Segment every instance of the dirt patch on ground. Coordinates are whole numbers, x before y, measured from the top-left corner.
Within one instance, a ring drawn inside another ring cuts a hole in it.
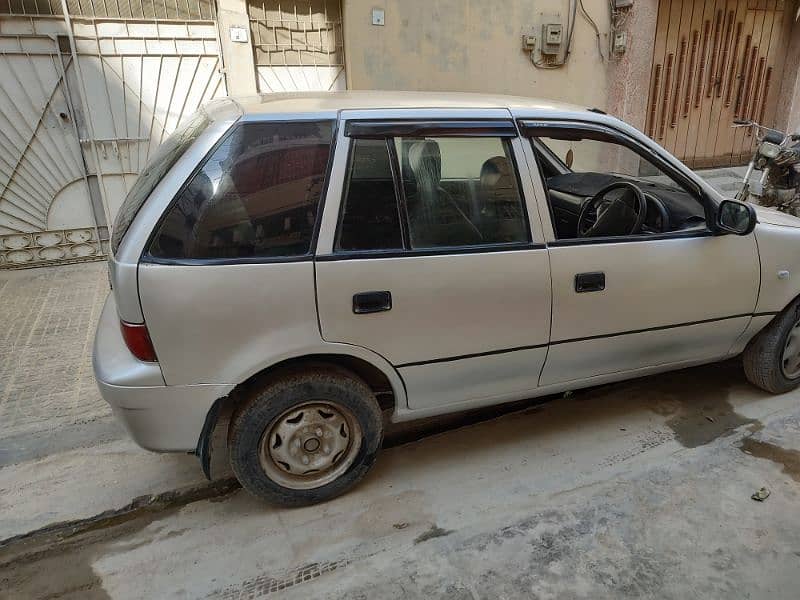
[[[788,475],[795,481],[800,482],[800,451],[794,450],[789,450],[773,444],[748,437],[741,442],[740,449],[744,452],[752,456],[769,460],[782,467],[783,472]]]
[[[147,495],[136,498],[124,507],[113,509],[86,519],[58,523],[21,535],[0,541],[0,568],[23,565],[35,558],[43,558],[77,547],[93,536],[104,539],[111,539],[127,531],[126,527],[142,528],[154,520],[178,510],[184,506],[197,501],[223,497],[239,489],[241,485],[234,479],[225,479],[198,486],[191,486],[154,495]]]
[[[430,527],[431,528],[421,534],[414,540],[414,545],[419,544],[428,540],[440,537],[446,536],[452,533],[452,530],[447,530],[442,528],[435,524]]]
[[[746,384],[739,360],[731,360],[711,367],[692,369],[663,374],[637,384],[637,392],[650,410],[666,418],[665,424],[673,431],[675,440],[685,447],[694,448],[707,444],[720,437],[728,435],[742,426],[750,426],[753,431],[761,427],[759,421],[739,415],[729,401],[732,391],[738,387]],[[648,386],[646,390],[641,388],[645,381]]]
[[[688,448],[694,448],[708,443],[722,436],[727,435],[738,428],[747,425],[757,425],[757,420],[744,417],[736,412],[728,401],[723,399],[716,399],[712,401],[705,400],[697,403],[686,402],[682,404],[682,410],[677,414],[666,421],[666,425],[672,429],[678,442]]]
[[[93,551],[81,548],[77,548],[72,551],[52,556],[40,561],[31,561],[13,568],[0,570],[0,588],[9,592],[0,591],[0,599],[25,598],[36,598],[52,600],[105,600],[111,598],[102,587],[102,581],[92,568],[91,564],[95,557]]]

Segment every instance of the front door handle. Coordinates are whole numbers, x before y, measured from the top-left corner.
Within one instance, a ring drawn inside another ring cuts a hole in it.
[[[605,274],[602,272],[591,272],[589,273],[581,273],[575,275],[575,291],[579,293],[601,291],[605,289]]]
[[[353,296],[353,313],[358,314],[366,314],[392,310],[392,299],[390,291],[368,291],[358,293]]]

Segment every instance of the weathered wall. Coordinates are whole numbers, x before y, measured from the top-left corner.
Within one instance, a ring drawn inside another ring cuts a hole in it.
[[[795,132],[800,132],[800,23],[795,17],[800,6],[800,2],[795,2],[791,8],[787,6],[786,25],[789,30],[788,36],[789,44],[787,50],[786,65],[779,95],[776,126]]]
[[[225,68],[225,75],[228,93],[233,96],[244,96],[257,94],[256,73],[253,57],[253,49],[250,43],[239,43],[231,41],[230,32],[230,27],[234,26],[244,28],[249,34],[250,26],[247,10],[247,2],[243,0],[217,0],[220,48]]]
[[[568,2],[556,0],[511,0],[488,2],[483,0],[344,0],[344,28],[348,89],[386,89],[487,92],[554,98],[587,106],[607,107],[609,83],[606,64],[600,59],[595,32],[578,9],[571,56],[563,68],[543,71],[532,66],[529,54],[523,52],[521,40],[524,33],[540,36],[540,13],[561,13],[562,23],[566,23]],[[603,55],[608,53],[609,9],[608,0],[584,0],[583,4],[600,29]],[[376,7],[385,9],[385,26],[372,26],[372,10]]]
[[[617,60],[609,63],[608,72],[608,94],[607,111],[612,114],[621,118],[640,130],[644,130],[646,125],[647,101],[649,94],[650,80],[659,4],[659,0],[637,0],[625,23],[628,39],[626,52]]]

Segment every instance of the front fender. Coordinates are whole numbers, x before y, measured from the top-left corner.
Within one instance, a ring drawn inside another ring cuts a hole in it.
[[[761,266],[761,285],[755,313],[759,314],[780,312],[800,294],[800,227],[758,222],[755,232]],[[800,220],[793,218],[793,222],[800,226]]]

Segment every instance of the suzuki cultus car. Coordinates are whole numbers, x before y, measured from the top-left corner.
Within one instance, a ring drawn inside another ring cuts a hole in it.
[[[485,95],[351,92],[267,96],[209,103],[162,144],[121,205],[111,234],[110,293],[100,320],[94,348],[94,369],[102,394],[139,444],[151,450],[197,452],[207,472],[213,454],[224,449],[236,476],[247,490],[274,503],[299,506],[332,498],[359,482],[376,459],[385,421],[404,421],[564,391],[743,355],[746,378],[768,392],[782,393],[800,384],[800,219],[724,198],[670,154],[632,127],[599,111],[532,99]],[[223,425],[222,445],[211,442]]]

